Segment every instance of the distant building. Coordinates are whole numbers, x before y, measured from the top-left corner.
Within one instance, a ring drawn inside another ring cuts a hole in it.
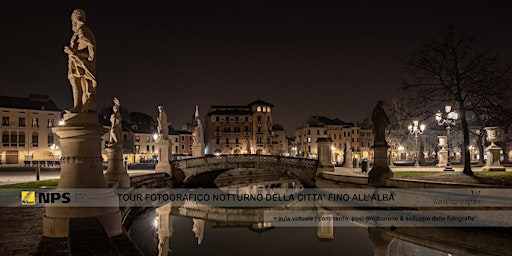
[[[205,128],[206,154],[281,154],[287,152],[286,138],[281,125],[274,133],[273,127],[278,127],[273,125],[272,116],[272,112],[273,104],[261,100],[257,100],[245,106],[235,106],[215,105],[210,107],[205,119]]]
[[[344,159],[344,152],[347,150],[345,145],[349,145],[352,152],[352,157],[358,160],[365,158],[373,158],[373,154],[370,150],[373,145],[373,136],[371,130],[357,126],[352,123],[344,122],[338,119],[332,119],[322,116],[311,116],[307,121],[305,125],[301,125],[296,128],[295,135],[295,145],[292,152],[295,152],[296,156],[310,158],[317,158],[318,152],[317,139],[330,137],[332,141],[331,149],[332,151],[332,162],[337,163],[342,163]]]
[[[0,109],[2,117],[2,124],[0,128],[2,135],[2,143],[0,148],[1,156],[1,160],[3,164],[29,164],[24,161],[39,161],[50,162],[59,159],[61,155],[60,150],[60,145],[56,136],[52,131],[51,128],[57,125],[61,118],[61,110],[56,105],[47,95],[42,95],[30,94],[28,98],[18,97],[0,96]]]

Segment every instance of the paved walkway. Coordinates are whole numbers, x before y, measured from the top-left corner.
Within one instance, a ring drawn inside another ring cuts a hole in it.
[[[41,242],[43,238],[43,224],[42,223],[45,212],[45,207],[29,207],[0,207],[0,255],[39,255]],[[35,168],[26,168],[0,167],[0,185],[5,184],[36,181]],[[60,170],[55,168],[41,168],[40,180],[57,179],[60,177]],[[136,175],[149,173],[153,173],[155,170],[128,170],[129,175]],[[67,255],[67,252],[61,252],[61,255]],[[56,253],[52,252],[52,256]]]

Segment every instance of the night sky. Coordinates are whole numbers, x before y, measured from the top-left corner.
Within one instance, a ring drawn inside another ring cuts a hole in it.
[[[369,114],[379,99],[388,100],[398,91],[401,75],[401,65],[397,58],[417,48],[443,30],[447,24],[454,23],[477,35],[481,42],[508,62],[512,61],[512,15],[505,1],[468,3],[468,1],[402,1],[377,1],[370,3],[321,4],[317,1],[289,1],[280,5],[275,1],[240,1],[236,2],[212,1],[208,4],[192,1],[22,1],[8,1],[2,7],[0,13],[1,30],[0,95],[27,97],[29,93],[48,94],[62,110],[72,106],[71,88],[67,80],[67,57],[62,48],[68,44],[72,34],[70,16],[74,8],[83,8],[87,14],[87,24],[95,33],[97,45],[98,108],[113,106],[112,97],[118,97],[125,108],[157,116],[157,105],[163,104],[175,129],[190,121],[195,105],[199,105],[201,115],[205,115],[210,105],[245,105],[259,98],[275,105],[273,112],[274,123],[282,123],[289,136],[293,134],[295,127],[312,115],[322,115],[351,122],[360,121]]]

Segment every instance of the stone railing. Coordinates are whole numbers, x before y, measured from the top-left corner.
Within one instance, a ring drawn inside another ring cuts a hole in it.
[[[272,164],[284,166],[290,166],[300,168],[313,169],[317,169],[318,165],[318,160],[301,158],[287,157],[282,156],[262,155],[222,155],[216,156],[210,155],[204,157],[198,158],[194,158],[178,160],[172,161],[171,164],[176,168],[183,170],[188,168],[192,168],[210,165],[228,163],[251,163]]]

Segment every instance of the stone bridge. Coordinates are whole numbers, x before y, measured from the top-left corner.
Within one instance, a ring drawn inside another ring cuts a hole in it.
[[[264,155],[222,155],[216,156],[215,155],[202,157],[171,161],[172,172],[174,176],[182,176],[184,183],[194,176],[203,173],[220,170],[226,170],[240,168],[256,168],[286,173],[300,181],[304,187],[315,187],[315,179],[319,164],[318,160],[280,156]]]

